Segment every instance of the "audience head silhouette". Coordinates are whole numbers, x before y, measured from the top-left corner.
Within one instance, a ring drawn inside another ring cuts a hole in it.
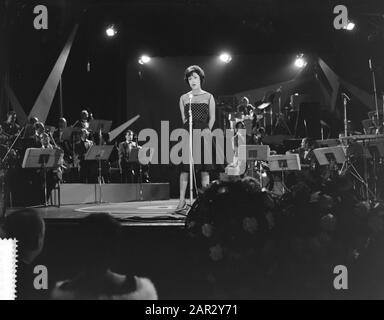
[[[11,213],[6,216],[3,227],[6,238],[15,238],[18,242],[18,253],[19,259],[28,264],[32,262],[41,252],[43,248],[45,232],[45,225],[43,220],[35,210],[31,209],[23,209]]]

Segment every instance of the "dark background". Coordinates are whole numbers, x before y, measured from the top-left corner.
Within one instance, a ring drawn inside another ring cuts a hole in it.
[[[79,29],[63,74],[63,94],[64,112],[70,123],[75,121],[81,108],[88,107],[94,112],[96,118],[112,119],[116,126],[140,109],[144,123],[153,124],[153,120],[146,120],[148,113],[154,118],[158,113],[174,122],[177,118],[174,114],[179,95],[189,89],[183,85],[182,77],[185,67],[192,63],[198,63],[205,67],[208,79],[206,88],[216,95],[224,95],[284,80],[290,75],[283,67],[289,65],[297,53],[302,52],[315,54],[323,58],[337,73],[348,81],[371,92],[372,85],[368,65],[368,58],[372,56],[376,69],[379,92],[383,87],[384,4],[380,1],[343,1],[349,10],[350,19],[356,22],[357,26],[353,32],[337,31],[333,28],[333,11],[336,1],[292,1],[270,0],[248,1],[213,0],[129,1],[53,0],[47,1],[1,0],[1,18],[2,77],[7,74],[10,84],[28,114],[32,106],[75,23],[79,23]],[[33,7],[38,4],[47,5],[49,14],[49,30],[35,30],[33,26]],[[222,66],[215,65],[216,55],[224,49],[237,56],[230,65]],[[156,58],[153,65],[145,66],[140,80],[137,59],[144,52]],[[104,32],[106,25],[113,23],[118,27],[118,35],[113,39],[107,39]],[[56,97],[47,122],[55,123],[59,112],[58,101]],[[91,64],[91,71],[87,72],[87,61]]]
[[[297,54],[303,52],[310,57],[320,57],[343,79],[371,93],[372,89],[371,73],[368,67],[368,59],[372,57],[376,73],[378,92],[384,91],[384,5],[382,1],[351,0],[342,2],[349,9],[349,18],[357,24],[353,32],[335,30],[333,26],[335,1],[273,0],[236,1],[226,0],[169,0],[165,1],[137,0],[130,1],[54,0],[36,1],[18,0],[0,0],[0,77],[1,83],[8,81],[25,110],[29,113],[47,77],[75,24],[80,24],[62,76],[64,114],[70,125],[76,121],[82,108],[89,108],[97,119],[112,119],[114,128],[137,114],[142,116],[131,128],[136,131],[149,127],[158,130],[161,120],[169,120],[171,129],[180,126],[180,116],[178,106],[179,96],[189,90],[183,80],[183,72],[189,64],[199,64],[205,69],[207,77],[205,89],[218,97],[290,79],[298,72],[292,65]],[[33,25],[33,7],[38,4],[46,5],[49,13],[48,30],[34,30]],[[57,92],[46,123],[56,125],[59,114],[59,100]],[[366,110],[355,100],[351,105],[351,116],[360,121]],[[0,119],[4,120],[9,105],[1,85],[0,94]],[[222,50],[228,50],[233,56],[232,62],[226,65],[218,63],[217,56]],[[111,40],[105,36],[105,28],[113,22],[118,30],[117,36]],[[150,64],[142,66],[136,61],[143,52],[153,57]],[[335,128],[342,128],[342,112],[327,116],[335,120]],[[168,173],[161,170],[155,176],[160,182],[168,179]],[[337,109],[343,108],[340,99]],[[90,72],[86,69],[89,61]]]

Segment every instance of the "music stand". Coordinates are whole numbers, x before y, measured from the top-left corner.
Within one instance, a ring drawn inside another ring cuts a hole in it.
[[[92,119],[89,124],[89,131],[96,133],[100,132],[101,130],[101,133],[108,133],[110,130],[112,125],[112,121],[110,120],[104,120],[96,119]]]
[[[251,167],[252,177],[254,177],[255,160],[259,162],[260,176],[260,186],[262,186],[262,178],[261,174],[262,168],[262,161],[267,161],[270,156],[270,147],[267,145],[240,145],[239,148],[239,154],[245,154],[247,162],[250,163]]]
[[[102,178],[101,171],[101,161],[105,161],[108,160],[111,154],[114,147],[113,145],[93,145],[87,152],[83,160],[90,161],[94,160],[98,161],[98,181],[100,193],[100,200],[97,202],[101,203],[102,201],[102,193],[101,184]],[[95,199],[97,199],[96,194],[96,187],[95,190]]]
[[[56,168],[60,165],[59,161],[62,154],[62,150],[58,149],[48,149],[32,148],[28,148],[25,153],[24,160],[23,158],[22,168],[27,168],[42,169],[44,176],[44,199],[45,201],[44,206],[48,206],[47,185],[47,179],[46,175],[47,169],[51,169]]]
[[[339,164],[343,164],[346,160],[346,158],[344,150],[342,146],[338,146],[334,147],[320,148],[314,150],[314,153],[318,162],[321,166],[323,165],[327,165],[331,164],[331,162]]]
[[[270,171],[281,172],[282,178],[283,194],[285,191],[286,187],[284,182],[285,178],[284,173],[288,171],[301,171],[301,166],[300,159],[298,154],[288,154],[284,155],[273,155],[268,158],[268,164]]]
[[[246,148],[246,158],[247,160],[260,161],[266,161],[269,159],[270,155],[270,147],[267,145],[240,145],[239,148]]]

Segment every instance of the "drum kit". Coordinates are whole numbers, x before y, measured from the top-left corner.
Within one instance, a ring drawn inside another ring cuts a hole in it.
[[[242,112],[238,112],[235,108],[223,103],[217,105],[225,115],[224,128],[235,129],[238,122],[243,122],[247,130],[247,135],[252,135],[252,129],[264,128],[264,132],[273,135],[278,133],[283,134],[292,135],[291,130],[288,125],[287,122],[286,110],[282,111],[281,86],[279,89],[266,92],[263,99],[259,103],[255,104],[255,108],[250,113],[250,115],[246,115]],[[274,106],[274,99],[278,105],[278,110],[274,111],[273,104]]]

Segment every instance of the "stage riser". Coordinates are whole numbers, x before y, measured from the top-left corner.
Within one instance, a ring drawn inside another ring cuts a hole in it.
[[[101,198],[103,202],[121,202],[147,200],[147,201],[154,200],[168,200],[170,197],[169,183],[147,183],[143,184],[101,184]],[[100,187],[96,184],[62,184],[60,187],[60,204],[62,205],[77,204],[94,203],[100,200]],[[55,205],[59,204],[58,203],[57,189],[56,194],[52,191],[52,198]]]

